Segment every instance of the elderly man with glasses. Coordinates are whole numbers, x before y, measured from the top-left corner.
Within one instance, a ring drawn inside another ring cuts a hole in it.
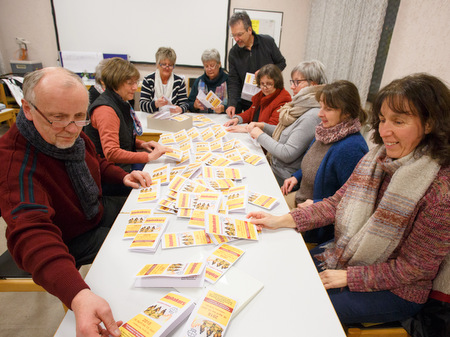
[[[118,326],[106,301],[92,292],[79,274],[77,267],[92,262],[108,232],[125,199],[102,196],[101,181],[126,185],[134,188],[150,185],[151,179],[148,173],[135,171],[128,173],[97,155],[94,145],[82,131],[82,127],[88,125],[90,121],[86,113],[88,105],[88,92],[77,75],[62,68],[46,68],[28,74],[23,82],[24,97],[21,110],[16,122],[6,134],[0,138],[0,205],[1,213],[7,224],[6,236],[8,248],[19,267],[31,273],[34,281],[56,296],[68,307],[74,311],[77,322],[77,336],[104,335],[111,334],[119,337]],[[99,325],[102,321],[107,331]]]

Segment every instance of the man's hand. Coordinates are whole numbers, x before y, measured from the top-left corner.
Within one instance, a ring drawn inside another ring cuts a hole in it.
[[[235,114],[235,107],[233,106],[229,106],[226,110],[226,114],[227,114],[229,118],[234,118]]]
[[[128,174],[123,178],[123,182],[125,186],[128,186],[133,188],[146,187],[150,187],[151,185],[151,177],[149,173],[143,171],[139,171],[135,170]]]
[[[294,186],[298,184],[298,179],[293,176],[285,180],[283,185],[281,188],[281,192],[285,195],[289,194],[292,190]]]
[[[72,299],[71,307],[75,315],[76,323],[76,337],[90,337],[107,336],[111,335],[117,337],[121,335],[118,327],[122,325],[123,321],[118,321],[116,322],[112,314],[109,304],[102,298],[98,296],[88,289],[83,289]],[[103,328],[99,323],[104,323],[105,328]]]
[[[347,276],[347,271],[345,270],[333,270],[329,269],[319,273],[322,282],[326,289],[338,288],[342,288],[347,286],[348,285]]]
[[[238,118],[235,118],[231,119],[223,124],[226,127],[233,126],[238,124],[239,120]]]
[[[262,211],[252,212],[248,213],[246,217],[248,218],[251,223],[257,225],[258,229],[265,228],[274,230],[280,228],[296,228],[295,222],[292,216],[288,213],[284,215],[280,216],[276,216]]]

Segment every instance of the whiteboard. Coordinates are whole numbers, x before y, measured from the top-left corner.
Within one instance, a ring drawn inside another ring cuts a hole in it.
[[[164,1],[156,0],[52,0],[56,32],[59,45],[59,51],[108,53],[117,54],[129,54],[130,61],[148,63],[154,63],[156,50],[161,46],[173,48],[177,55],[176,65],[202,66],[201,55],[205,49],[216,48],[221,54],[222,64],[225,64],[227,39],[229,0],[168,0]]]

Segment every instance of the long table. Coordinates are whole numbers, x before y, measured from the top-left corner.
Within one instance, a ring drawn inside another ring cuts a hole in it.
[[[233,244],[246,251],[232,268],[237,268],[265,284],[264,288],[230,323],[225,335],[234,337],[243,336],[346,336],[320,279],[308,251],[300,234],[291,229],[281,229],[276,231],[264,230],[258,242],[251,242],[243,240]],[[138,192],[134,189],[131,193],[89,271],[85,280],[94,292],[109,302],[116,320],[127,321],[174,288],[137,288],[133,286],[136,273],[146,264],[175,261],[181,258],[186,262],[186,256],[207,256],[218,247],[213,245],[162,250],[160,246],[155,254],[128,251],[130,242],[122,239],[129,211],[145,207],[136,203]],[[279,203],[271,212],[278,215],[288,213],[288,208],[267,162],[256,166],[248,164],[237,165],[246,177],[242,182],[252,190],[279,198]],[[68,311],[55,336],[66,337],[75,336],[75,318],[72,311]],[[166,232],[175,232],[187,230],[187,220],[169,214],[170,222]],[[229,134],[229,137],[237,137],[254,153],[263,154],[261,147],[246,134]],[[150,172],[155,168],[169,162],[161,158],[145,166],[144,170]],[[214,121],[221,124],[228,119],[225,115],[208,114]],[[183,323],[168,336],[178,336]],[[249,211],[261,209],[250,204]],[[168,187],[164,187],[162,191],[164,195]],[[141,119],[142,124],[146,127],[146,121]],[[156,131],[145,128],[149,132]]]

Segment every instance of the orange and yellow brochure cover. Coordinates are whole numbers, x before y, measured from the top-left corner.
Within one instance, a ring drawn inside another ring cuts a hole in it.
[[[266,195],[255,192],[249,192],[248,202],[251,204],[264,208],[268,210],[272,209],[278,202],[276,198]]]
[[[224,336],[227,327],[230,321],[231,317],[236,305],[236,301],[219,293],[209,290],[204,297],[202,301],[197,304],[194,310],[189,317],[187,322],[183,329],[182,333],[178,336],[186,337],[199,336],[197,337],[210,336]]]
[[[173,248],[185,247],[205,245],[212,244],[212,242],[208,234],[203,230],[195,230],[179,232],[169,233],[165,233],[163,237],[162,244],[162,249]]]
[[[189,315],[195,307],[195,303],[192,299],[177,292],[170,292],[140,313],[121,326],[120,329],[122,337],[163,337],[167,335]]]
[[[138,210],[134,210],[130,211],[130,215],[126,226],[124,234],[123,239],[130,239],[134,238],[137,233],[147,217],[151,215],[152,211],[151,209],[136,209]]]
[[[157,200],[159,198],[160,194],[160,182],[158,181],[153,181],[150,187],[145,187],[140,189],[139,192],[137,201],[138,203],[145,202],[153,202]]]
[[[236,238],[243,239],[254,240],[258,240],[258,233],[255,225],[247,221],[232,217],[228,215],[208,213],[206,217],[205,230],[208,234],[223,235]]]
[[[207,259],[207,264],[205,276],[205,280],[209,282],[214,284],[218,280],[244,253],[244,251],[236,247],[227,244],[223,244],[215,250]]]
[[[168,220],[166,217],[158,216],[152,216],[147,218],[135,236],[129,248],[130,250],[147,251],[153,252],[156,250],[161,237],[167,226]]]

